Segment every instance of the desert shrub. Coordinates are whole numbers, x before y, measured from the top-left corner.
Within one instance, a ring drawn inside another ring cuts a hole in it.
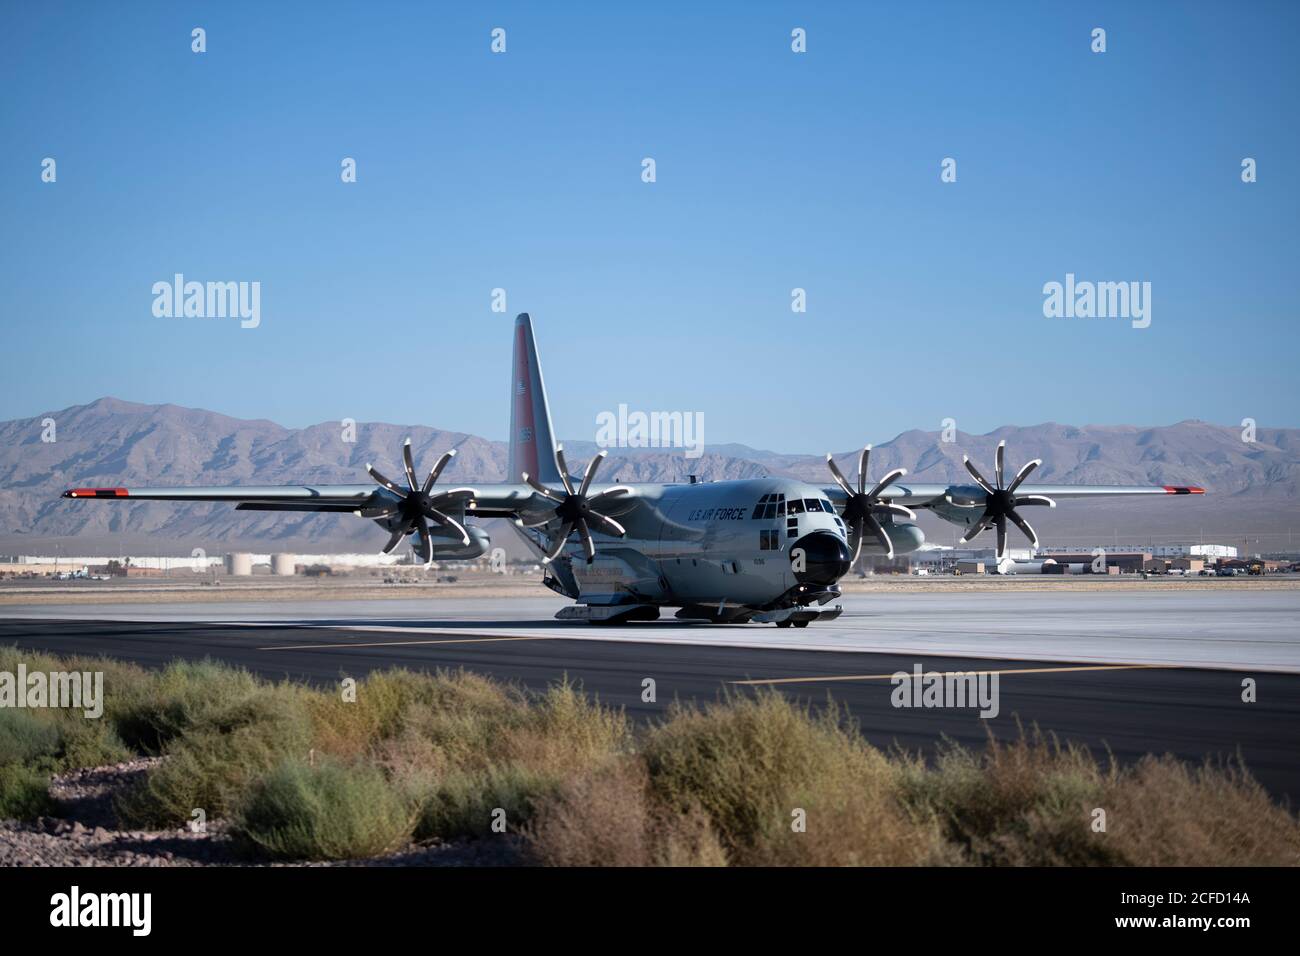
[[[1006,743],[991,737],[983,751],[975,751],[944,741],[931,768],[919,760],[906,763],[901,783],[905,801],[919,811],[932,813],[941,825],[945,836],[970,862],[987,865],[1084,865],[1116,862],[1112,842],[1095,839],[1091,814],[1118,770],[1113,764],[1104,770],[1086,747],[1063,743],[1034,729]]]
[[[235,833],[243,842],[276,858],[326,860],[355,859],[379,855],[397,848],[409,838],[413,820],[410,806],[377,767],[361,764],[344,764],[326,759],[313,766],[294,758],[281,764],[251,786],[234,817]]]
[[[175,826],[186,822],[197,807],[213,818],[228,815],[243,792],[258,778],[286,757],[306,758],[310,753],[311,726],[301,689],[290,685],[265,685],[261,692],[223,707],[212,705],[180,736],[173,738],[164,751],[165,760],[151,770],[140,783],[119,796],[116,803],[119,816],[126,824],[145,826]]]
[[[415,715],[440,714],[453,724],[459,716],[479,721],[485,713],[500,713],[520,706],[521,702],[504,687],[482,677],[461,671],[428,674],[402,670],[374,673],[358,682],[355,701],[345,701],[340,693],[317,692],[309,700],[309,711],[312,717],[314,746],[323,752],[350,759],[371,753],[386,741],[400,734]]]
[[[654,803],[644,762],[639,758],[624,758],[564,784],[556,793],[540,798],[533,819],[524,831],[529,855],[540,864],[554,866],[725,866],[725,853],[705,814],[696,807],[680,814]]]
[[[906,806],[895,796],[897,771],[883,754],[866,744],[833,705],[816,714],[776,692],[763,692],[702,707],[679,707],[647,736],[644,747],[652,794],[665,808],[685,814],[698,806],[709,818],[732,862],[750,865],[775,864],[904,864],[929,862],[942,855],[937,825],[928,813]],[[795,832],[796,811],[803,811],[804,831]]]
[[[59,743],[56,758],[56,769],[60,771],[101,766],[132,760],[133,753],[121,740],[114,725],[105,718],[88,719],[78,713],[68,715],[58,722]]]
[[[624,715],[587,698],[576,686],[564,681],[531,698],[514,688],[502,688],[494,695],[484,695],[481,687],[474,687],[473,705],[466,707],[428,706],[413,715],[406,732],[385,755],[386,763],[422,807],[416,833],[419,838],[489,833],[493,809],[502,808],[511,830],[530,819],[539,798],[554,793],[564,781],[608,761],[631,748],[631,730]]]
[[[138,751],[154,754],[162,753],[169,742],[185,733],[237,708],[240,703],[268,693],[268,685],[247,671],[210,660],[196,662],[176,661],[146,681],[131,681],[119,693],[112,695],[112,718],[124,743]]]
[[[0,708],[0,764],[31,764],[43,758],[51,758],[59,751],[60,730],[53,720],[34,711],[5,708]]]
[[[48,793],[50,779],[49,774],[25,765],[14,763],[0,763],[0,819],[30,820],[50,813],[54,810],[53,802]]]
[[[418,839],[492,835],[495,811],[504,810],[504,822],[508,830],[513,830],[532,816],[536,801],[556,790],[560,784],[555,776],[518,762],[477,767],[473,770],[454,770],[439,779],[436,785],[414,796],[419,808],[415,835]]]
[[[1122,863],[1139,866],[1300,866],[1300,824],[1288,810],[1276,804],[1240,763],[1189,765],[1171,756],[1147,756],[1113,780],[1099,805],[1107,809],[1107,833],[1101,835],[1115,847],[1114,853]]]

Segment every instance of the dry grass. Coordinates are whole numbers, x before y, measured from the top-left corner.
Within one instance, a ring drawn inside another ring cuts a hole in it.
[[[503,809],[508,829],[514,831],[530,819],[539,800],[558,791],[564,783],[585,774],[629,751],[633,742],[630,728],[623,713],[599,705],[566,681],[533,698],[516,689],[499,689],[497,698],[480,692],[471,708],[426,707],[413,715],[405,733],[385,755],[385,760],[422,806],[417,837],[449,837],[490,834],[494,811]]]
[[[1239,763],[1191,767],[1172,758],[1145,757],[1117,779],[1107,793],[1103,805],[1108,807],[1109,836],[1120,848],[1117,855],[1124,864],[1139,866],[1300,866],[1300,829],[1293,814],[1274,803],[1267,793]]]
[[[534,819],[524,831],[533,860],[549,866],[725,866],[728,857],[707,815],[697,805],[675,813],[655,801],[649,789],[649,778],[643,759],[630,757],[610,762],[594,772],[566,783],[551,797],[541,801]]]
[[[879,751],[866,744],[833,705],[816,715],[776,692],[765,691],[751,697],[738,697],[705,707],[679,707],[649,735],[643,748],[655,800],[670,808],[701,807],[715,827],[733,863],[742,864],[909,865],[941,861],[944,855],[936,822],[897,799],[897,768]]]
[[[103,720],[87,720],[60,710],[0,711],[0,813],[22,817],[51,811],[44,789],[53,771],[121,759],[134,752],[163,754],[166,758],[118,801],[119,814],[129,824],[174,826],[187,822],[194,808],[233,819],[238,835],[275,856],[335,859],[376,855],[414,838],[500,837],[491,825],[499,810],[531,860],[551,865],[614,866],[761,865],[1300,865],[1300,824],[1236,763],[1192,767],[1170,756],[1145,758],[1127,768],[1033,731],[973,751],[946,743],[933,760],[877,750],[831,705],[816,713],[771,690],[700,706],[675,706],[664,720],[636,735],[625,717],[564,681],[539,694],[464,672],[384,672],[357,682],[355,702],[338,691],[270,681],[216,663],[176,664],[156,673],[114,662],[58,659],[0,648],[0,669],[104,670],[107,701]],[[1093,827],[1098,809],[1105,812],[1105,830]]]
[[[411,808],[376,766],[363,764],[344,765],[328,759],[313,766],[291,759],[256,781],[242,801],[236,814],[236,833],[251,847],[277,858],[325,860],[354,859],[377,856],[398,848],[408,840],[413,822]]]

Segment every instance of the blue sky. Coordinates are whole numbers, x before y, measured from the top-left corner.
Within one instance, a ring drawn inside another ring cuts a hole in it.
[[[1038,422],[1163,424],[1185,419],[1300,426],[1296,288],[1300,187],[1289,166],[1300,150],[1296,3],[942,4],[187,4],[7,4],[0,12],[0,331],[0,419],[32,415],[105,396],[203,407],[295,425],[348,418],[429,424],[504,439],[512,315],[534,315],[558,435],[592,439],[597,413],[618,408],[703,411],[707,438],[804,453],[846,448],[953,417],[964,432]],[[262,326],[241,330],[237,321],[154,318],[151,285],[179,271],[191,279],[262,282]],[[1042,286],[1070,272],[1085,280],[1152,282],[1152,322],[1044,318]],[[342,157],[358,160],[358,183],[340,183]],[[791,28],[807,29],[808,53],[790,52]],[[192,27],[207,29],[208,53],[190,52]],[[507,289],[508,314],[490,311],[492,288]],[[507,30],[507,53],[490,53],[491,28]],[[1241,183],[1240,161],[1257,159],[1259,182]],[[958,182],[940,183],[942,158],[957,159]],[[1107,53],[1090,52],[1090,30],[1107,29]],[[57,159],[58,182],[40,182],[40,161]],[[808,312],[790,312],[793,287],[807,289]],[[641,158],[657,160],[657,183],[641,182]]]

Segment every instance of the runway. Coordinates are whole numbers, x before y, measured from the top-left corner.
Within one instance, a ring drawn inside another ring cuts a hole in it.
[[[214,657],[271,676],[329,682],[386,667],[461,667],[537,688],[566,676],[641,721],[660,716],[674,700],[706,701],[763,685],[817,704],[830,698],[847,708],[872,743],[932,752],[943,735],[972,746],[982,745],[988,732],[1012,737],[1019,721],[1131,761],[1148,752],[1169,752],[1192,761],[1239,754],[1275,796],[1300,797],[1300,652],[1297,648],[1298,591],[1171,593],[876,594],[847,600],[843,618],[798,631],[768,626],[689,626],[670,621],[607,628],[561,624],[549,618],[565,602],[544,597],[498,601],[328,601],[310,605],[245,603],[148,605],[10,606],[0,608],[0,643],[62,653],[105,654],[157,667],[172,659]],[[891,675],[920,664],[924,670],[998,672],[1000,715],[986,721],[972,708],[913,709],[893,707]],[[1242,681],[1255,680],[1256,702],[1242,701]],[[646,678],[654,680],[655,701],[643,700]]]
[[[555,622],[552,615],[569,601],[548,594],[510,599],[334,600],[313,603],[268,601],[148,604],[0,605],[0,618],[20,618],[338,626],[377,633],[447,635],[572,636],[575,640],[702,645],[745,648],[865,652],[921,656],[951,656],[975,659],[1176,665],[1234,670],[1300,672],[1300,589],[1268,591],[1224,589],[1196,591],[929,592],[849,594],[843,600],[843,616],[802,629],[779,630],[771,625],[689,626],[673,620],[601,627]]]

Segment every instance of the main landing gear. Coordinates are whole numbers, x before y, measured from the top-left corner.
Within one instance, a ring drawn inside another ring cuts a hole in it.
[[[820,607],[796,606],[776,610],[760,612],[754,615],[751,620],[758,623],[773,623],[782,628],[793,626],[802,628],[815,621],[827,621],[837,619],[842,614],[842,605]]]

